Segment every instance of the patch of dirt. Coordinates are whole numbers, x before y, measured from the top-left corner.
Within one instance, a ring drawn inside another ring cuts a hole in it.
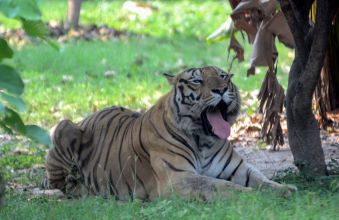
[[[267,177],[271,178],[278,173],[287,169],[293,170],[297,170],[293,163],[293,156],[289,147],[289,144],[287,136],[287,129],[286,120],[282,120],[282,129],[284,133],[284,145],[278,147],[278,151],[274,151],[272,145],[268,145],[260,139],[260,124],[261,116],[258,114],[254,114],[250,117],[239,117],[241,118],[233,127],[231,139],[237,150],[248,162],[264,173]],[[333,127],[330,133],[321,129],[321,139],[325,157],[325,161],[329,170],[334,168],[338,169],[339,161],[339,130],[337,127]]]
[[[133,34],[126,31],[121,31],[114,28],[109,27],[105,25],[98,26],[94,24],[85,26],[81,25],[77,30],[71,30],[67,31],[64,27],[63,23],[55,21],[51,21],[45,24],[47,25],[49,31],[48,36],[51,38],[55,39],[60,43],[64,43],[68,41],[73,39],[92,40],[97,40],[97,39],[105,41],[116,38],[120,38],[124,36],[128,36]],[[0,26],[0,35],[9,40],[9,42],[16,45],[20,47],[24,45],[29,42],[32,42],[32,39],[26,34],[24,30],[20,28],[16,29],[6,29]]]

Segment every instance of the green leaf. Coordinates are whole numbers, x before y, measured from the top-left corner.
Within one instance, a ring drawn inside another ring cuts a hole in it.
[[[10,18],[22,18],[30,20],[40,20],[41,18],[41,13],[35,0],[0,0],[0,12],[1,12],[6,16]]]
[[[29,35],[33,37],[38,37],[42,38],[48,34],[48,29],[46,25],[41,21],[28,20],[22,19],[23,29],[24,27],[25,32]]]
[[[233,23],[231,18],[228,18],[222,25],[211,34],[208,36],[206,40],[210,43],[220,41],[226,39],[230,37],[230,33],[232,33],[233,29]]]
[[[3,92],[0,92],[0,99],[1,99],[9,106],[14,110],[16,110],[20,112],[23,112],[27,110],[26,106],[24,102],[20,97],[7,94]]]
[[[23,122],[19,114],[12,110],[6,107],[5,108],[5,112],[4,116],[1,121],[5,126],[10,128],[15,131],[22,134],[26,134],[26,127]]]
[[[12,129],[7,126],[1,119],[0,121],[0,128],[2,128],[4,132],[9,134],[13,134],[13,133]]]
[[[5,111],[5,107],[1,102],[0,104],[0,113],[4,113]]]
[[[7,43],[3,38],[0,38],[0,61],[5,58],[11,58],[13,56],[13,52],[12,50]]]
[[[12,67],[5,65],[0,65],[0,90],[2,89],[7,91],[9,93],[13,94],[18,95],[18,96],[22,94],[24,89],[24,84],[20,76]]]
[[[51,147],[52,145],[52,143],[49,134],[43,129],[35,125],[27,125],[26,128],[26,133],[27,137],[28,137],[37,142],[41,144],[47,145],[47,146]]]
[[[55,41],[50,39],[51,38],[43,37],[41,38],[46,41],[48,45],[49,45],[56,50],[60,52],[60,48],[59,44]]]

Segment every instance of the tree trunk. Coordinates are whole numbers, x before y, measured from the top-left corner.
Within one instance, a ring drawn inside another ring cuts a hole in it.
[[[287,92],[286,106],[287,118],[288,134],[289,144],[294,158],[294,162],[301,172],[303,174],[307,176],[318,175],[326,175],[326,166],[324,158],[324,154],[321,145],[319,126],[312,111],[312,97],[306,97],[305,90],[302,83],[298,78],[289,77],[289,84]],[[295,60],[290,71],[290,76],[299,74],[304,71],[305,67],[303,67],[299,61]]]
[[[329,41],[329,45],[326,56],[324,66],[321,73],[321,79],[318,84],[316,89],[315,98],[317,111],[320,116],[319,120],[322,128],[326,129],[327,127],[336,122],[335,118],[328,117],[327,113],[334,112],[339,109],[339,62],[338,64],[339,56],[339,12],[337,12],[335,17],[330,28]]]
[[[320,77],[320,72],[323,65],[326,50],[328,42],[328,36],[331,16],[334,9],[330,7],[334,5],[335,0],[323,0],[317,1],[316,21],[313,27],[308,24],[309,12],[314,0],[307,0],[303,1],[295,0],[280,0],[280,5],[292,32],[296,44],[295,51],[295,58],[291,67],[289,75],[286,105],[287,116],[288,136],[290,146],[294,159],[295,165],[299,168],[300,172],[308,177],[326,175],[327,173],[324,155],[321,145],[319,126],[312,111],[312,97]]]
[[[2,174],[0,171],[0,210],[2,205],[3,205],[4,201],[3,202],[5,191],[5,183],[2,176]]]
[[[65,24],[65,29],[68,29],[66,30],[73,28],[73,29],[77,29],[79,24],[80,11],[81,7],[82,0],[68,0],[68,7],[67,16],[67,20]]]

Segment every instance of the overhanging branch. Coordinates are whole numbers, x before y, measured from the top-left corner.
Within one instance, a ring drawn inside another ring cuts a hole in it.
[[[307,55],[305,39],[304,40],[305,34],[302,25],[298,20],[296,17],[295,13],[296,7],[293,8],[291,2],[288,0],[279,0],[280,5],[289,26],[293,35],[295,42],[295,47],[296,59],[300,60],[303,64],[305,64],[307,60]],[[297,74],[301,74],[299,73],[294,73]]]
[[[305,85],[305,91],[307,96],[312,97],[314,90],[319,79],[321,69],[323,65],[327,46],[328,42],[328,36],[330,21],[330,16],[329,1],[326,0],[322,1],[317,1],[316,18],[315,24],[313,32],[313,39],[308,60],[302,76],[301,77],[300,82],[305,82],[304,87]]]
[[[315,0],[302,0],[304,1],[296,0],[290,0],[291,8],[292,6],[293,10],[295,13],[296,18],[302,29],[305,35],[306,34],[309,32],[310,25],[309,24],[309,13],[311,8],[314,1]]]

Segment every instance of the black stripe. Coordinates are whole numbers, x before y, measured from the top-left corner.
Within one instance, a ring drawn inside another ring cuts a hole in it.
[[[117,108],[106,108],[108,109],[104,109],[92,115],[93,119],[94,118],[92,126],[92,131],[94,127],[94,126],[106,116],[111,113],[115,110],[117,110]],[[117,114],[119,114],[118,112]]]
[[[188,84],[188,80],[182,79],[180,79],[179,82],[180,83]]]
[[[248,187],[250,179],[250,175],[252,171],[252,170],[248,168],[247,172],[246,173],[246,177],[245,186]]]
[[[163,163],[164,161],[166,165],[172,170],[178,172],[184,172],[187,170],[184,170],[177,168],[171,164],[167,161],[163,159],[162,158]]]
[[[197,96],[196,99],[197,100],[199,101],[201,97],[201,94]]]
[[[222,170],[217,177],[218,178],[220,178],[221,174],[222,175],[226,168],[229,164],[231,161],[233,154],[233,149],[232,147],[232,151],[230,155],[226,161],[224,165]]]
[[[85,182],[88,188],[89,186],[90,190],[94,191],[92,189],[91,182],[90,175],[88,175],[85,181]]]
[[[160,138],[170,145],[174,147],[183,151],[189,155],[191,154],[186,150],[186,149],[176,145],[173,143],[164,138],[158,131],[158,130],[155,125],[154,125],[152,121],[150,121],[150,123],[152,126],[155,132],[159,138]]]
[[[142,135],[141,131],[142,133],[143,122],[143,118],[141,118],[140,126],[139,131],[139,142],[140,146],[143,151],[147,156],[149,159],[150,155],[149,153],[145,148],[145,147],[142,142]]]
[[[128,192],[132,200],[134,199],[133,191],[129,184],[128,183],[126,179],[125,183],[128,189]]]
[[[133,193],[125,177],[123,170],[122,163],[121,159],[127,159],[121,157],[121,153],[124,141],[126,141],[125,136],[128,130],[128,125],[134,120],[130,120],[128,124],[125,127],[124,131],[122,135],[120,145],[119,143],[118,157],[119,169],[121,173],[122,177],[123,178],[125,179],[125,183],[128,189],[128,192],[132,199],[133,199]],[[117,136],[119,132],[122,128],[125,123],[130,117],[128,117],[128,114],[124,119],[126,120],[122,121],[121,122],[122,118],[119,120],[119,126],[117,134]],[[126,160],[126,164],[128,161],[129,160]]]
[[[189,149],[190,149],[190,150],[193,154],[196,160],[197,158],[197,156],[194,150],[187,142],[187,141],[174,131],[171,128],[167,121],[166,122],[165,114],[162,114],[162,119],[163,117],[164,124],[167,130],[173,139],[174,139],[182,144]]]
[[[113,180],[111,171],[109,171],[109,177],[110,187],[113,188],[114,194],[114,195],[118,197],[119,195],[119,193],[115,185]]]
[[[198,69],[197,68],[193,68],[192,71],[193,71],[192,74],[195,78],[196,74],[196,73]]]
[[[93,156],[94,161],[95,159],[94,163],[93,172],[95,171],[96,173],[97,166],[102,154],[102,146],[105,140],[104,137],[107,133],[108,132],[106,128],[105,130],[102,126],[101,128],[99,137],[98,141],[100,142],[95,146],[95,149],[93,153],[94,153]],[[103,131],[105,131],[106,129],[106,132]],[[98,156],[96,155],[99,154]]]
[[[148,153],[144,147],[142,143],[141,136],[141,130],[143,125],[143,121],[145,117],[143,117],[141,121],[140,130],[139,139],[140,137],[140,142],[142,149],[146,152],[147,152],[148,158],[149,156],[150,158],[150,154]],[[159,181],[160,179],[155,170],[154,171],[154,167],[149,164],[146,165],[149,166],[155,178],[155,179]],[[150,115],[152,114],[153,108],[151,108],[148,115],[147,115],[148,117],[149,118],[144,120],[148,120],[150,123],[151,121]],[[153,127],[154,129],[154,126],[151,122],[151,124]],[[157,132],[157,129],[156,130]]]
[[[176,112],[178,117],[179,117],[179,122],[181,120],[180,113],[179,105],[178,104],[176,99],[177,93],[177,89],[175,86],[174,91],[173,101],[176,108]]]
[[[142,187],[143,188],[146,195],[144,196],[147,198],[149,198],[149,194],[144,183],[140,177],[136,174],[136,177],[137,179],[140,183]]]
[[[49,179],[51,181],[58,182],[56,181],[64,180],[66,176],[64,175],[52,175],[54,176],[50,176]]]
[[[88,165],[89,160],[91,156],[92,156],[95,149],[95,148],[93,145],[92,147],[89,151],[88,149],[88,152],[86,156],[84,154],[79,161],[79,165],[80,167],[84,165],[84,161],[86,166],[87,165]]]
[[[57,130],[61,130],[57,133],[53,133],[55,134],[53,135],[60,134],[68,124],[70,121],[68,120],[63,120],[63,121],[59,123],[60,124],[56,127],[55,131]]]
[[[68,157],[67,154],[68,153],[70,152],[68,150],[67,152],[68,146],[64,146],[60,144],[62,143],[58,143],[56,147],[55,148],[56,151],[63,160],[69,163],[72,163],[72,155],[71,153]],[[66,148],[66,152],[64,151]]]
[[[72,151],[73,153],[75,150],[75,146],[77,139],[78,138],[73,138],[75,139],[72,139],[70,144],[70,148]],[[67,148],[68,152],[70,155],[71,157],[72,153],[69,152],[69,148]]]
[[[221,150],[222,149],[224,148],[222,147],[220,147],[220,148],[211,158],[202,168],[204,169],[213,162],[214,159],[218,154]]]
[[[192,167],[196,170],[196,168],[194,164],[189,158],[182,154],[174,151],[170,149],[167,150],[174,154],[178,155],[182,157],[189,162]]]
[[[86,128],[87,127],[89,122],[92,117],[92,115],[91,115],[87,117],[80,122],[79,125],[81,128]]]
[[[115,140],[114,135],[114,133],[112,137],[109,138],[111,138],[110,142],[108,146],[107,147],[106,145],[107,149],[104,161],[104,170],[106,169],[108,161],[109,156],[112,148],[113,142]],[[111,124],[116,117],[117,116],[115,116],[111,118],[108,123],[106,135],[105,136],[105,140],[106,138],[108,133],[109,133]],[[120,124],[120,119],[119,122]]]
[[[99,141],[98,145],[93,148],[95,148],[93,154],[93,163],[94,165],[92,169],[92,177],[94,182],[95,180],[94,184],[97,183],[96,177],[97,173],[97,168],[99,164],[99,161],[102,155],[103,145],[105,141],[105,138],[103,138],[107,135],[108,129],[104,129],[104,126],[101,126],[100,134],[99,137],[98,141]],[[106,132],[103,131],[107,130],[106,131]],[[98,185],[94,186],[97,187],[97,186]],[[97,188],[94,189],[97,190]],[[96,155],[99,154],[98,156]],[[94,176],[95,174],[95,178]]]
[[[194,106],[194,104],[193,103],[189,103],[184,100],[189,98],[187,98],[188,96],[185,97],[184,95],[183,98],[181,102],[181,104],[190,106]]]
[[[127,158],[122,158],[121,155],[122,148],[124,147],[123,145],[124,141],[126,141],[125,137],[127,132],[128,132],[128,126],[131,123],[131,121],[129,121],[128,125],[127,124],[121,138],[121,141],[119,145],[118,157],[119,165],[121,172],[123,172],[121,168],[122,168],[121,159],[125,159],[124,160]],[[125,123],[127,119],[126,117],[126,120],[123,121],[120,127],[121,128],[124,123]],[[127,161],[126,162],[127,164]]]
[[[181,86],[178,86],[179,90],[179,91],[181,94],[182,99],[181,104],[191,106],[195,105],[192,103],[191,103],[184,101],[187,100],[185,99],[190,100],[189,97],[191,96],[185,96],[184,92],[184,88],[181,84]]]
[[[186,117],[192,119],[190,120],[194,120],[194,118],[190,115],[181,115],[182,118]]]
[[[53,173],[53,175],[64,175],[65,171],[64,173],[65,170],[59,167],[59,166],[52,163],[48,163],[48,169],[47,169],[49,173]]]
[[[239,163],[235,169],[233,171],[230,176],[229,176],[227,180],[230,181],[231,179],[234,175],[240,166],[243,162],[242,158]]]
[[[94,188],[96,192],[96,194],[100,193],[99,188],[99,186],[97,180],[97,172],[95,171],[92,172],[93,176],[92,174],[92,179],[94,186]]]
[[[102,111],[101,115],[96,116],[98,117],[98,120],[96,121],[101,121],[104,117],[113,112],[115,109],[111,110],[113,109],[105,109],[107,110],[102,110]]]
[[[98,113],[93,115],[92,125],[91,126],[91,130],[93,130],[95,126],[96,124],[97,126],[97,121],[99,121],[100,115],[104,112],[98,112]]]
[[[199,89],[195,88],[191,87],[193,86],[187,85],[187,87],[193,91],[197,91]]]
[[[132,119],[131,123],[129,124],[130,136],[129,141],[130,139],[130,145],[136,157],[137,156],[139,159],[139,154],[135,148],[134,146],[133,139],[134,141],[133,136],[134,134],[133,133],[135,122],[137,120],[133,119],[135,120]]]
[[[231,150],[232,148],[229,143],[228,146],[224,153],[220,158],[218,162],[222,162],[220,161],[223,160],[225,155],[226,155],[230,148]],[[227,139],[223,145],[224,146],[226,143],[227,141]],[[225,147],[221,147],[223,148]]]
[[[80,146],[78,150],[79,157],[79,159],[81,155],[83,150],[84,150],[92,146],[93,140],[93,136],[91,133],[90,138],[87,142],[83,143],[80,143]]]
[[[55,148],[55,152],[58,157],[57,159],[57,157],[53,157],[53,159],[57,160],[60,163],[66,166],[71,167],[72,163],[72,161],[70,160],[67,159],[69,158],[65,158],[63,154],[59,151],[59,148]]]

